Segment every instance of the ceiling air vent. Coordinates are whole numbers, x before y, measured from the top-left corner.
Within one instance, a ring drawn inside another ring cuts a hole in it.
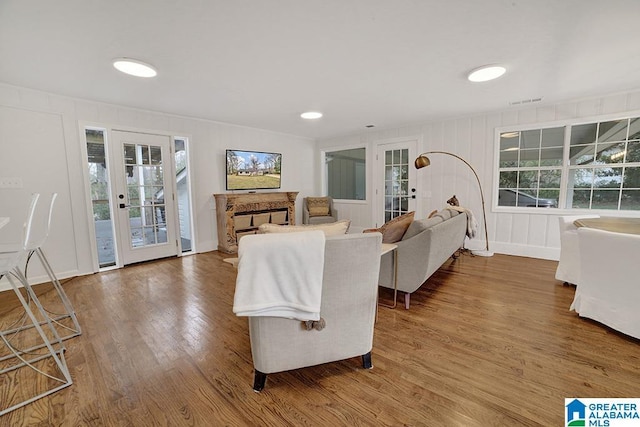
[[[535,98],[525,99],[516,101],[512,101],[508,104],[511,106],[525,105],[528,104],[540,102],[542,99],[542,97],[537,97],[539,98]]]

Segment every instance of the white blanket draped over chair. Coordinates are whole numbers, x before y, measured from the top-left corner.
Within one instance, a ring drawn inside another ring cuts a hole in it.
[[[243,237],[239,244],[239,260],[233,311],[237,316],[261,316],[282,317],[300,320],[319,320],[320,314],[325,246],[325,235],[321,230],[290,233],[282,233],[251,235]]]

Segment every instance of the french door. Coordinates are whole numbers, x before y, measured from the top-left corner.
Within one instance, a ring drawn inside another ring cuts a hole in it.
[[[416,155],[416,140],[407,140],[399,142],[379,144],[377,148],[378,175],[376,193],[376,201],[375,216],[378,227],[392,219],[408,212],[416,210],[417,206],[416,200],[417,194],[415,169],[413,165]]]
[[[113,130],[112,135],[112,153],[115,181],[112,196],[116,210],[119,254],[122,265],[177,255],[178,251],[176,236],[175,203],[172,176],[174,176],[170,150],[171,138],[167,136]]]

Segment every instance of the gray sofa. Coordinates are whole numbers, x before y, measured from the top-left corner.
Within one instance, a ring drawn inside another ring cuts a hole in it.
[[[463,245],[467,229],[467,215],[451,209],[443,209],[429,219],[413,221],[400,241],[396,243],[398,245],[397,252],[398,265],[397,272],[397,289],[405,293],[405,308],[409,309],[411,293],[415,292],[447,259],[456,253]],[[379,285],[389,288],[394,289],[393,274],[393,253],[387,253],[381,258]]]

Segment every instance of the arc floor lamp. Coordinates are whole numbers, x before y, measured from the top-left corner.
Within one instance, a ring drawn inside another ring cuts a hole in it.
[[[427,152],[420,154],[415,160],[414,164],[416,169],[420,169],[428,166],[431,164],[428,154],[444,154],[455,158],[461,161],[469,167],[475,176],[480,191],[482,206],[483,220],[484,224],[485,240],[486,243],[485,250],[475,250],[471,252],[475,255],[489,257],[494,255],[489,249],[489,245],[486,216],[484,193],[478,176],[474,168],[464,158],[452,153],[444,151],[427,151]]]

